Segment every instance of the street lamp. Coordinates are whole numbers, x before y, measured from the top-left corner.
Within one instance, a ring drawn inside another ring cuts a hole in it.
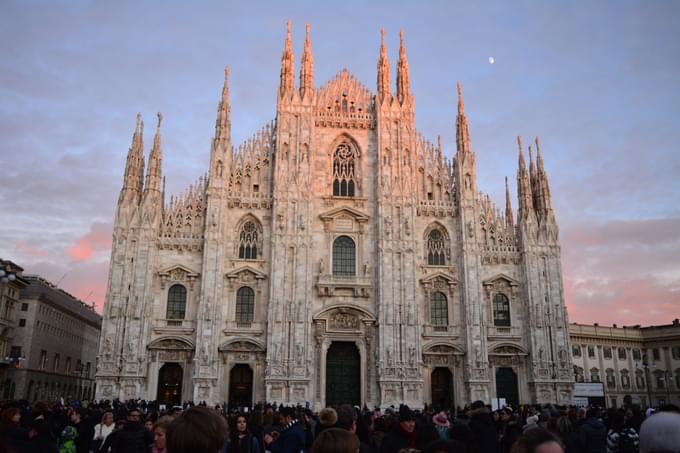
[[[648,397],[648,407],[653,407],[652,401],[651,386],[651,382],[649,378],[649,374],[650,368],[657,368],[653,362],[650,366],[644,359],[641,364],[642,369],[644,369],[645,373],[645,383],[647,391]],[[640,367],[636,361],[636,368],[639,369]]]
[[[8,269],[1,269],[0,267],[0,283],[8,283],[16,280],[16,272],[13,271]]]
[[[7,356],[3,358],[0,358],[1,363],[8,365],[15,368],[22,368],[22,363],[26,361],[26,357],[22,356]]]

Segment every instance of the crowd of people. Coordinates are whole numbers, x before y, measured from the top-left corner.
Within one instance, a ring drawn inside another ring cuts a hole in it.
[[[671,405],[644,413],[637,407],[602,411],[596,407],[582,408],[549,405],[537,406],[506,407],[494,411],[481,400],[454,411],[426,409],[415,411],[404,405],[383,410],[347,405],[323,409],[317,414],[306,408],[260,404],[254,407],[235,410],[219,406],[209,407],[204,403],[170,407],[147,401],[60,401],[55,403],[18,401],[5,403],[0,414],[0,453],[418,453],[680,453],[680,408]]]

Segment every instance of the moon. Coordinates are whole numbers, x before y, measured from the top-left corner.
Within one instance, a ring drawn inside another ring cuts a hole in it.
[[[492,64],[492,66],[495,62],[495,60],[493,56],[490,56],[488,59],[489,64]]]

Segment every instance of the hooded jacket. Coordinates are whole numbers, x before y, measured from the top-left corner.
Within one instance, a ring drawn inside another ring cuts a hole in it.
[[[579,442],[581,447],[581,451],[585,453],[606,453],[607,429],[603,421],[595,417],[590,417],[579,427]]]

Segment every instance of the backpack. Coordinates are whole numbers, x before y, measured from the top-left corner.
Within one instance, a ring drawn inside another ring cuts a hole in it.
[[[635,443],[635,438],[629,435],[631,430],[620,431],[619,433],[617,445],[618,447],[618,453],[638,453],[638,449]]]

